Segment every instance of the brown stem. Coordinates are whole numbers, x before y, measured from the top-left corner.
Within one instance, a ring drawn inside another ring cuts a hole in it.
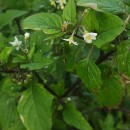
[[[23,36],[24,33],[22,29],[21,24],[19,19],[15,19],[18,29],[19,34],[22,34]]]
[[[53,95],[57,97],[58,97],[56,93],[46,84],[44,83],[42,79],[37,72],[35,72],[35,76],[38,78],[39,82],[43,84],[45,89],[51,93]]]
[[[111,110],[115,110],[120,111],[124,113],[127,113],[128,116],[130,116],[130,110],[129,110],[125,108],[119,108],[121,107],[117,108],[113,108],[111,109],[104,107],[102,108],[96,108],[92,110],[88,110],[87,113],[91,113],[103,110],[107,111]]]

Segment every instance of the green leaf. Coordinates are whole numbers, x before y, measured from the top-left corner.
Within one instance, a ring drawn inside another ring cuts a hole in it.
[[[41,84],[32,83],[31,87],[22,94],[24,95],[22,95],[18,105],[18,111],[20,115],[20,117],[23,123],[27,129],[28,130],[51,130],[52,120],[51,103],[52,105],[53,96],[46,91]]]
[[[116,14],[117,13],[124,13],[125,11],[125,7],[124,3],[120,0],[79,0],[77,3],[78,6],[90,7],[91,8],[99,11],[99,10],[112,13]]]
[[[92,130],[91,126],[89,124],[82,115],[75,107],[72,103],[67,103],[64,109],[63,114],[64,119],[66,123],[70,125],[75,127],[80,130]]]
[[[43,68],[46,67],[52,63],[52,59],[51,61],[50,57],[48,57],[44,56],[42,52],[37,52],[36,54],[35,52],[33,59],[31,63],[22,64],[20,67],[23,68],[29,68],[31,70],[38,70]]]
[[[103,83],[103,85],[100,91],[98,96],[99,96],[98,98],[100,102],[103,106],[111,107],[115,107],[119,105],[122,100],[124,94],[124,90],[123,87],[122,82],[119,76],[115,75],[111,75],[105,79]]]
[[[62,16],[64,20],[64,21],[68,21],[72,23],[76,23],[77,19],[76,21],[76,5],[74,0],[69,0],[63,11],[63,16]]]
[[[24,20],[23,24],[23,28],[26,29],[39,30],[43,30],[44,33],[51,34],[55,34],[61,32],[62,22],[61,18],[56,14],[42,13],[37,13],[39,14],[35,14],[31,16],[30,16]]]
[[[10,10],[6,11],[6,13],[1,13],[0,16],[0,28],[4,27],[6,25],[10,24],[14,19],[26,14],[27,12],[26,11],[16,10]]]
[[[8,95],[13,97],[17,96],[18,92],[20,89],[20,87],[16,84],[13,82],[12,83],[12,79],[8,78],[4,78],[4,80],[2,80],[2,85],[0,87],[0,91],[3,92],[7,93]]]
[[[130,41],[129,40],[127,41],[122,41],[119,45],[117,49],[117,63],[119,71],[124,74],[130,77],[130,43],[129,45]]]
[[[37,70],[41,69],[46,66],[48,65],[48,61],[47,59],[45,59],[44,59],[44,62],[36,63],[31,63],[23,64],[19,67],[24,69],[27,68],[31,70]],[[47,60],[46,62],[45,60],[46,60]],[[49,63],[50,63],[50,62],[49,61]]]
[[[25,129],[20,120],[18,114],[16,106],[17,102],[19,86],[17,86],[17,85],[13,83],[11,79],[7,78],[8,79],[4,79],[1,83],[0,90],[0,125],[2,130],[25,130]]]
[[[91,10],[87,13],[86,13],[83,19],[82,25],[86,28],[86,30],[94,32],[94,31],[97,32],[98,35],[96,40],[94,42],[93,40],[93,44],[99,48],[103,45],[114,40],[125,28],[125,24],[124,23],[118,16],[107,13],[99,12],[93,11],[95,10]]]
[[[20,10],[26,9],[24,10],[32,9],[31,5],[32,3],[32,1],[30,0],[27,1],[23,0],[18,1],[16,0],[3,0],[5,1],[0,1],[0,4],[1,10],[6,9],[22,9]]]
[[[100,122],[102,130],[115,130],[114,123],[114,119],[112,114],[108,114],[106,118],[105,117],[105,121],[103,118]]]
[[[24,56],[17,54],[16,57],[13,58],[12,63],[19,63],[26,62],[26,60],[25,56]]]
[[[90,91],[94,92],[98,92],[102,84],[101,73],[99,69],[93,61],[88,61],[87,63],[87,59],[85,59],[81,61],[77,64],[76,69],[78,75],[81,79],[85,85]]]
[[[2,128],[2,130],[25,130],[25,129],[21,122],[17,113],[16,104],[16,100],[12,97],[10,97],[7,93],[3,92],[0,92],[0,124]]]
[[[59,32],[61,33],[51,34],[53,35],[48,35],[46,39],[44,39],[44,42],[50,40],[58,38],[63,36],[64,34],[65,36],[65,32]]]
[[[40,47],[40,51],[42,51],[44,53],[46,53],[51,50],[52,44],[52,38],[51,36],[50,40],[43,41],[46,39],[52,35],[50,35],[46,34],[41,31],[36,31],[31,34],[31,38],[29,42],[29,45],[32,46],[34,45],[31,43],[36,43],[35,47],[36,51],[38,51]]]
[[[27,56],[29,61],[32,59],[35,52],[35,50],[36,42],[33,43],[29,45],[31,45],[31,46]]]
[[[12,48],[10,47],[6,47],[1,51],[0,56],[0,62],[3,64],[7,62],[10,54],[12,52]]]

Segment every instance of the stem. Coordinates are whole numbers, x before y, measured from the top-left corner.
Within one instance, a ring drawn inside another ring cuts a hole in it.
[[[44,83],[42,79],[36,71],[35,74],[35,75],[39,81],[39,82],[43,84],[45,89],[47,90],[53,95],[57,97],[58,97],[56,93],[47,85]]]
[[[21,24],[19,19],[15,19],[16,23],[18,28],[19,34],[24,34],[22,29]]]
[[[14,71],[12,70],[0,70],[1,73],[14,73]]]
[[[98,107],[100,108],[96,108],[92,110],[88,110],[87,113],[92,113],[103,110],[109,111],[110,110],[115,110],[120,111],[126,113],[127,113],[128,116],[130,116],[130,111],[128,109],[122,108],[115,108],[109,109],[105,107],[102,108]],[[86,113],[85,111],[84,115]]]
[[[26,60],[29,62],[29,60],[27,54],[20,45],[19,47],[22,51],[25,56]]]
[[[26,50],[27,48],[27,41],[25,37],[25,43],[24,44]]]
[[[77,25],[75,29],[74,29],[76,32],[76,35],[81,22],[86,12],[83,12],[82,16],[81,16],[80,20]],[[77,30],[77,31],[76,31],[76,30]]]
[[[97,64],[95,65],[98,65],[103,62],[107,60],[108,57],[112,55],[112,54],[116,52],[116,50],[111,50],[111,51],[100,57],[99,56],[99,60],[98,58],[95,63]]]
[[[19,47],[24,54],[24,49],[20,46]]]
[[[129,14],[125,21],[126,26],[129,22],[130,16]]]
[[[71,92],[75,90],[77,85],[79,85],[79,84],[81,81],[79,78],[72,86],[67,89],[65,93],[60,97],[62,98],[68,96]]]
[[[78,89],[76,88],[80,86],[78,86],[81,82],[80,78],[79,80],[78,78],[77,81],[73,84],[71,84],[73,85],[69,87],[61,97],[62,97],[62,98],[67,96],[71,93],[76,89]],[[106,61],[108,57],[112,55],[115,51],[114,49],[113,51],[111,51],[107,53],[102,57],[101,57],[94,63],[97,65],[98,65],[105,61],[105,59]],[[94,46],[93,45],[88,55],[90,57],[92,51]],[[87,58],[88,58],[88,57],[87,56]]]
[[[89,59],[93,50],[94,46],[92,44],[92,46],[87,57],[87,64],[89,61]]]

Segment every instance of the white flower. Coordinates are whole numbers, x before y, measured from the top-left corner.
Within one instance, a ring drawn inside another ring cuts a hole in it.
[[[84,40],[88,43],[92,43],[93,40],[96,40],[97,33],[89,32],[85,31],[85,32],[83,36]]]
[[[30,37],[30,33],[26,32],[24,35],[26,40],[27,39]]]
[[[67,101],[71,101],[71,98],[69,97],[68,96]]]
[[[16,46],[16,50],[19,50],[20,46],[22,42],[23,41],[19,41],[15,35],[15,39],[14,42],[10,42],[10,43],[12,46]]]
[[[56,3],[60,3],[59,4],[62,10],[63,8],[64,10],[64,4],[66,4],[66,0],[57,0]]]
[[[79,45],[78,44],[78,43],[74,41],[74,39],[72,35],[69,39],[62,39],[69,42],[69,44]]]

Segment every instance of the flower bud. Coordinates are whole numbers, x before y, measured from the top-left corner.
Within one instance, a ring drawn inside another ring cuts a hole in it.
[[[26,32],[24,35],[26,40],[27,39],[30,37],[30,33]]]

